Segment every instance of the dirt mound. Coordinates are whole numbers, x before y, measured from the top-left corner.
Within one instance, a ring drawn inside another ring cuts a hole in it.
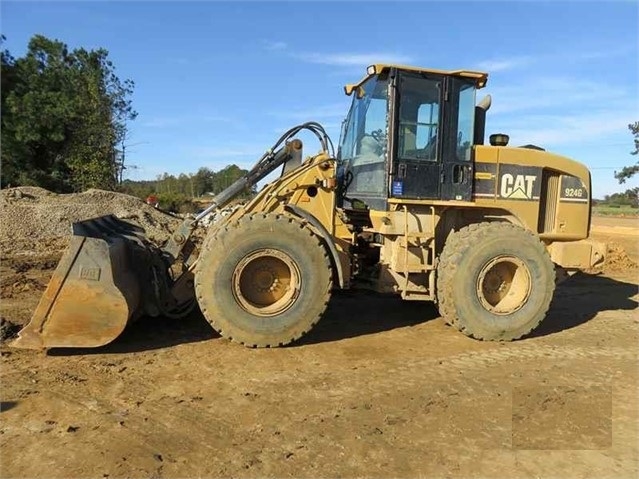
[[[628,255],[624,248],[618,244],[613,242],[607,243],[607,249],[604,267],[605,271],[616,271],[637,268],[638,266]]]
[[[0,195],[0,243],[3,253],[10,252],[39,253],[60,250],[65,248],[71,235],[71,223],[105,215],[111,214],[136,224],[144,228],[149,239],[159,244],[165,241],[173,229],[180,223],[180,219],[149,206],[139,198],[119,193],[94,189],[75,194],[56,194],[38,187],[20,187],[1,190]]]

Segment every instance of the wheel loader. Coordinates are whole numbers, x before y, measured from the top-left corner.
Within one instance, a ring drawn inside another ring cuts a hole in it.
[[[538,326],[547,313],[558,279],[604,262],[604,245],[588,240],[591,214],[591,179],[586,166],[533,145],[510,146],[507,134],[493,134],[485,145],[485,118],[492,99],[488,96],[476,103],[476,92],[487,84],[487,73],[462,70],[448,71],[377,63],[368,67],[364,78],[343,88],[353,101],[343,125],[337,150],[320,124],[311,121],[288,130],[246,175],[214,198],[211,206],[195,217],[184,221],[161,248],[149,242],[141,229],[111,215],[73,224],[72,243],[64,254],[29,324],[20,333],[13,345],[24,348],[95,347],[109,343],[121,334],[127,323],[143,316],[184,317],[197,305],[208,322],[221,336],[250,347],[278,347],[299,339],[320,320],[334,289],[363,288],[400,295],[405,300],[436,302],[444,321],[468,336],[481,340],[509,341],[523,337]],[[198,253],[190,238],[199,221],[281,167],[281,174],[259,191],[249,202],[210,226]],[[321,148],[317,154],[304,158],[298,134],[305,129],[317,137]]]

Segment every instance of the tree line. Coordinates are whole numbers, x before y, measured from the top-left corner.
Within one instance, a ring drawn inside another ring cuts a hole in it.
[[[635,208],[639,208],[639,186],[634,188],[628,189],[624,192],[615,193],[611,195],[605,195],[603,200],[594,200],[593,203],[600,205],[611,206],[616,207],[629,206]]]
[[[136,119],[137,113],[132,106],[133,80],[119,80],[107,50],[70,49],[65,43],[35,34],[30,40],[24,57],[16,58],[6,49],[0,50],[2,175],[0,179],[0,186],[39,186],[58,193],[78,192],[91,188],[120,191],[144,198],[152,194],[157,195],[163,205],[170,209],[180,209],[192,199],[210,193],[217,193],[245,174],[246,170],[230,165],[217,172],[207,168],[201,168],[195,173],[175,176],[165,173],[150,181],[121,180],[125,167],[123,154],[128,122]],[[0,36],[1,44],[7,39]]]
[[[26,55],[15,59],[7,49],[0,51],[1,97],[2,187],[24,185],[40,186],[61,193],[80,191],[90,188],[115,189],[123,166],[117,146],[123,142],[127,131],[127,121],[133,120],[137,116],[130,99],[134,86],[133,80],[119,80],[106,49],[88,50],[81,48],[71,50],[61,41],[49,39],[41,35],[35,35],[29,40]]]
[[[197,208],[193,203],[193,199],[200,199],[204,202],[213,195],[218,194],[237,180],[249,172],[234,164],[217,171],[204,167],[200,168],[196,173],[188,174],[183,173],[177,176],[164,173],[153,180],[144,180],[140,181],[124,180],[118,190],[144,199],[152,195],[157,197],[162,209],[184,212],[191,212]],[[240,196],[247,197],[255,193],[255,186]]]

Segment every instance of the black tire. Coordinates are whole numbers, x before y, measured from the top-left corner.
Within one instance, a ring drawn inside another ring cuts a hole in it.
[[[250,347],[273,347],[285,345],[301,337],[317,323],[327,306],[332,288],[332,273],[330,260],[319,237],[300,220],[292,216],[271,214],[255,214],[244,218],[217,231],[206,241],[195,271],[195,288],[200,307],[207,321],[224,337]]]
[[[509,341],[522,337],[538,326],[547,313],[555,289],[555,275],[554,266],[545,247],[535,235],[513,224],[494,222],[469,225],[449,235],[439,259],[437,270],[437,297],[439,310],[445,321],[470,337],[483,340]]]

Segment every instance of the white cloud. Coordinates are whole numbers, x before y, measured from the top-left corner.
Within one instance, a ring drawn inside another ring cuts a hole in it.
[[[530,143],[553,149],[568,147],[572,148],[588,145],[600,145],[613,143],[619,134],[624,134],[627,129],[627,125],[636,115],[637,102],[633,93],[619,84],[604,84],[579,77],[558,76],[530,77],[526,80],[485,89],[494,97],[487,117],[487,132],[506,132],[511,138],[511,144],[518,145]]]
[[[545,147],[553,147],[569,145],[580,145],[587,144],[594,145],[613,134],[624,132],[633,117],[633,113],[629,108],[624,111],[616,110],[602,110],[566,115],[522,115],[508,122],[502,121],[494,125],[489,125],[491,131],[502,131],[510,136],[512,145],[535,144]]]
[[[288,44],[282,41],[275,41],[265,40],[263,41],[264,47],[265,49],[271,51],[278,51],[285,50],[288,48]]]
[[[293,49],[285,42],[281,41],[263,40],[262,43],[265,50],[273,52],[283,52],[289,57],[309,63],[343,67],[365,67],[372,64],[379,63],[402,64],[412,64],[414,60],[412,56],[394,52],[375,51],[371,52],[338,52],[334,53],[318,52],[305,52]]]
[[[577,54],[571,53],[569,58],[566,54],[565,58],[581,60],[585,61],[601,59],[607,59],[627,55],[636,55],[636,46],[629,44],[625,45],[611,44],[610,45],[604,46],[598,49],[592,49],[578,52]]]
[[[413,62],[413,58],[407,55],[397,53],[381,52],[373,52],[369,53],[304,53],[294,54],[293,56],[305,62],[336,66],[361,66],[365,67],[372,64],[379,63],[409,64]]]
[[[482,71],[493,72],[510,70],[526,66],[534,62],[534,58],[527,56],[517,56],[519,57],[501,58],[494,58],[477,63],[477,69]]]
[[[546,77],[542,78],[535,78],[512,85],[490,87],[485,90],[492,95],[493,99],[490,114],[494,116],[517,112],[565,109],[570,107],[586,110],[595,108],[599,106],[607,107],[620,106],[631,100],[628,93],[621,87],[603,86],[599,83],[578,78],[558,77]]]
[[[611,45],[606,47],[602,45],[598,48],[590,48],[586,49],[582,48],[566,47],[550,53],[538,53],[534,55],[530,55],[498,56],[484,60],[476,64],[476,68],[490,73],[521,69],[535,64],[539,69],[555,69],[559,65],[563,70],[565,65],[571,65],[581,62],[590,62],[594,60],[607,59],[631,54],[636,55],[636,48],[624,45],[620,46]]]

